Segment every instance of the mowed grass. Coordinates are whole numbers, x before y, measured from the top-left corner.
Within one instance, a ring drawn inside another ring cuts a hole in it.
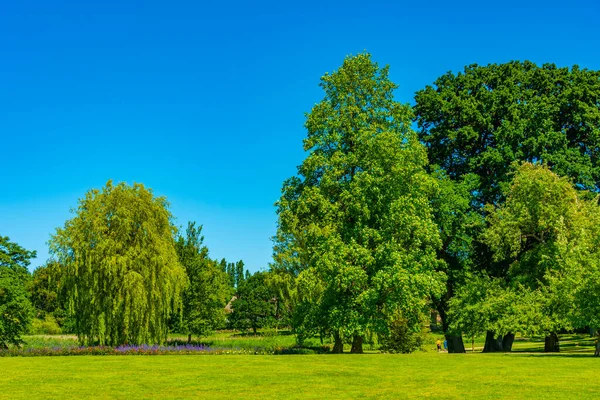
[[[442,399],[465,398],[504,399],[536,398],[540,399],[581,398],[592,398],[600,394],[600,385],[597,372],[600,360],[589,355],[567,354],[560,355],[526,354],[455,354],[418,352],[408,355],[371,354],[357,355],[225,356],[135,356],[12,357],[0,358],[0,399],[143,398],[180,399],[187,398],[229,399],[233,398],[256,399],[289,399],[308,398],[329,399],[352,398],[429,398]]]

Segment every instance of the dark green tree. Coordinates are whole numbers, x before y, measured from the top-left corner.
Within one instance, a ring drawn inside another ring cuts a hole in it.
[[[202,226],[196,226],[194,222],[189,222],[186,232],[186,236],[179,236],[176,247],[180,262],[185,268],[189,281],[189,285],[183,293],[183,309],[181,323],[177,328],[182,333],[188,333],[188,342],[192,340],[192,335],[206,335],[225,324],[225,307],[231,296],[232,291],[229,285],[229,279],[226,273],[222,271],[220,264],[210,259],[207,247],[203,245]]]
[[[235,287],[239,287],[244,280],[245,279],[244,272],[244,264],[242,260],[239,261],[235,263]]]
[[[257,333],[257,329],[270,326],[275,322],[276,314],[276,307],[273,292],[266,282],[266,273],[262,272],[257,272],[241,283],[236,292],[236,298],[232,303],[232,312],[229,317],[230,322],[233,327],[239,329],[252,329],[255,335]]]
[[[28,330],[33,314],[33,308],[30,301],[27,286],[29,285],[30,275],[27,268],[30,264],[30,260],[36,256],[36,252],[27,250],[12,241],[7,237],[0,236],[0,348],[6,348],[10,345],[19,345],[23,343],[21,337]]]
[[[485,218],[485,204],[500,205],[503,200],[503,187],[508,186],[513,161],[544,162],[558,175],[571,177],[577,188],[598,191],[600,180],[600,110],[597,105],[600,94],[600,72],[577,68],[558,68],[551,63],[540,67],[530,62],[514,62],[503,64],[493,64],[485,66],[471,65],[458,74],[447,73],[416,94],[416,120],[420,128],[419,137],[428,149],[432,169],[441,168],[450,180],[459,184],[466,180],[477,183],[471,190],[471,210]],[[468,257],[470,267],[488,272],[492,277],[504,278],[509,268],[509,262],[493,261],[493,251],[478,238],[482,230],[481,226],[470,232],[472,244]],[[441,315],[446,316],[448,301],[461,281],[463,264],[454,262],[463,255],[444,248],[441,254],[449,266],[446,300],[438,305]]]
[[[31,299],[32,304],[36,312],[36,318],[43,318],[47,315],[55,316],[55,314],[63,315],[65,311],[60,296],[60,282],[63,271],[59,263],[55,261],[51,260],[44,265],[39,267],[34,270],[30,287]]]

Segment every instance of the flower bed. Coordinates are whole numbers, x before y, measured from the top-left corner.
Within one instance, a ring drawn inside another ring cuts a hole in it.
[[[158,345],[125,345],[116,347],[106,346],[77,346],[14,348],[4,350],[0,350],[0,357],[22,356],[23,357],[49,356],[106,355],[200,355],[204,354],[209,355],[265,355],[288,354],[315,354],[314,350],[302,348],[281,348],[265,349],[261,348],[247,349],[217,348],[213,348],[202,345],[197,345],[188,344],[184,345],[168,345],[164,346]]]

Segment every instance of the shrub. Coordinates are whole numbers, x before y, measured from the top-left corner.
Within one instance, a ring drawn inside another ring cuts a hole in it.
[[[424,329],[415,332],[409,328],[408,321],[404,318],[397,318],[389,324],[388,328],[389,334],[379,338],[381,345],[380,350],[384,352],[395,353],[409,353],[421,349],[425,341],[426,333]]]
[[[46,316],[43,320],[41,319],[35,318],[32,323],[31,332],[34,334],[40,334],[55,335],[61,333],[61,329],[54,317],[50,315],[46,315]]]

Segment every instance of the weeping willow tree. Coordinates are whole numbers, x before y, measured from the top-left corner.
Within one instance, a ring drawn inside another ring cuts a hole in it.
[[[69,310],[74,317],[76,332],[82,344],[118,345],[123,344],[162,343],[166,340],[168,320],[171,314],[181,309],[181,294],[187,284],[187,277],[175,250],[174,236],[176,232],[166,198],[156,196],[141,184],[128,185],[124,183],[114,184],[110,180],[102,190],[90,190],[79,202],[77,209],[71,211],[76,215],[66,222],[63,228],[58,228],[50,243],[51,251],[64,266],[63,280],[68,298]]]

